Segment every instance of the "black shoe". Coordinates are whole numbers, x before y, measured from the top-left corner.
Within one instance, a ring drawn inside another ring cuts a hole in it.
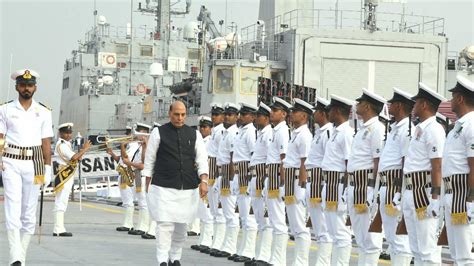
[[[410,264],[410,265],[414,265],[414,258],[412,258]]]
[[[233,262],[234,260],[234,262],[243,263],[252,261],[253,260],[248,257],[243,256],[239,256],[235,258],[234,258]]]
[[[155,239],[157,238],[153,235],[146,233],[144,234],[143,234],[140,236],[144,239]]]
[[[222,251],[215,249],[210,249],[208,254],[211,256],[217,256],[215,255],[219,253]]]
[[[215,254],[215,257],[219,257],[222,258],[231,256],[231,254],[227,252],[223,251],[220,252]]]
[[[251,259],[250,261],[244,262],[244,266],[253,266],[256,261],[255,258]]]
[[[122,226],[121,227],[117,227],[116,230],[117,231],[123,232],[127,232],[131,230],[133,230],[133,228],[129,228]]]
[[[290,240],[295,241],[295,237],[292,235],[290,235],[289,238]]]
[[[200,245],[191,245],[191,249],[199,251],[201,250]]]
[[[168,263],[164,262],[160,263],[160,266],[168,266]]]
[[[210,254],[210,253],[212,249],[210,248],[206,248],[208,249],[201,249],[200,252],[206,254]]]
[[[53,236],[66,237],[72,237],[73,235],[72,233],[68,232],[64,232],[62,233],[58,233],[60,234],[54,233],[53,232]]]
[[[229,260],[233,260],[232,261],[236,258],[240,256],[236,254],[234,254],[226,258]]]
[[[145,232],[141,230],[135,230],[131,229],[133,230],[128,231],[128,234],[133,235],[141,235],[145,234]]]
[[[392,259],[390,258],[390,254],[383,252],[382,252],[379,257],[379,259],[388,260]]]
[[[16,261],[12,263],[11,266],[21,266],[22,265],[20,261]]]
[[[198,236],[199,234],[195,232],[191,231],[188,231],[187,234],[189,236]]]
[[[264,261],[258,260],[252,265],[257,266],[266,266],[270,265],[270,264]]]
[[[180,261],[179,260],[175,260],[174,262],[169,261],[168,264],[168,266],[181,266]]]

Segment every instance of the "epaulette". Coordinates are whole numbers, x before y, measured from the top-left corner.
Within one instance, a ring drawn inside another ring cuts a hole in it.
[[[1,105],[0,103],[0,106],[13,102],[13,100],[11,100],[7,102],[3,102]]]
[[[51,108],[40,102],[39,103],[40,105],[44,107],[50,111],[52,111],[52,108]]]

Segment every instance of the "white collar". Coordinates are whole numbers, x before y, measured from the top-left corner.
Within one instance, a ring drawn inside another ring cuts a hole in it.
[[[435,115],[430,117],[429,118],[422,122],[417,125],[418,128],[423,129],[428,126],[431,122],[436,121],[436,117]]]
[[[276,132],[280,127],[282,127],[286,125],[286,121],[284,120],[282,121],[273,128]]]
[[[474,118],[474,111],[470,111],[472,112],[467,113],[455,122],[458,123],[463,124],[465,122],[470,120],[471,122]]]
[[[336,127],[337,132],[338,131],[342,131],[345,127],[350,127],[349,122],[350,121],[345,121],[345,122]]]
[[[362,126],[366,128],[367,127],[368,127],[373,124],[377,122],[375,121],[378,121],[379,117],[378,119],[378,116],[374,116],[364,123],[363,124]]]
[[[306,124],[304,124],[299,127],[293,130],[295,131],[292,132],[296,133],[299,133],[301,131],[305,129],[303,128],[308,128],[308,125]]]

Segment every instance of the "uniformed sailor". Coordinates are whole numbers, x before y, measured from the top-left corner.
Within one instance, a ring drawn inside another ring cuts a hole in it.
[[[137,142],[130,142],[125,145],[127,146],[121,145],[121,151],[120,156],[114,153],[111,148],[107,148],[107,152],[118,164],[117,168],[119,175],[119,184],[122,205],[125,209],[124,218],[122,225],[116,228],[117,231],[124,232],[128,232],[133,230],[134,202],[133,204],[134,199],[133,194],[134,194],[132,186],[133,186],[133,182],[134,174],[131,168],[128,168],[123,161],[125,157],[134,159],[137,157],[140,150],[140,144]],[[132,127],[127,128],[127,136],[131,136],[132,132]],[[126,148],[125,152],[122,152],[122,147]]]
[[[213,125],[210,142],[207,148],[209,159],[208,157],[209,171],[209,190],[208,197],[209,207],[214,220],[213,236],[212,245],[208,248],[203,248],[199,251],[206,254],[220,252],[223,245],[226,225],[226,222],[220,202],[220,189],[219,172],[217,164],[218,149],[224,134],[225,129],[224,126],[224,107],[218,103],[211,103],[211,117]]]
[[[2,174],[4,190],[4,200],[5,222],[9,246],[9,264],[14,265],[25,265],[27,250],[31,237],[34,233],[36,220],[36,209],[41,185],[48,185],[51,181],[51,139],[53,135],[51,110],[44,105],[34,100],[33,96],[37,88],[36,84],[39,74],[32,69],[23,69],[12,73],[11,78],[16,81],[16,90],[19,94],[18,98],[0,106],[0,153],[3,158],[3,170]]]
[[[272,141],[268,147],[267,160],[267,170],[268,180],[266,185],[267,189],[267,201],[268,215],[273,228],[273,235],[271,255],[269,264],[280,266],[281,265],[286,265],[286,251],[288,240],[288,229],[285,217],[285,205],[282,198],[284,194],[283,186],[284,182],[283,177],[283,167],[282,162],[286,155],[290,136],[288,127],[286,123],[286,119],[292,105],[280,98],[274,96],[273,103],[271,106],[270,121],[274,127],[272,135]]]
[[[58,126],[59,136],[54,150],[54,154],[57,158],[58,165],[58,169],[53,181],[55,197],[55,203],[53,211],[54,215],[54,219],[53,236],[71,237],[73,233],[67,232],[64,226],[64,217],[68,204],[69,197],[73,185],[78,162],[91,146],[90,141],[85,142],[82,148],[76,153],[74,151],[71,143],[73,130],[73,123],[64,123]]]
[[[409,265],[411,261],[412,256],[407,235],[397,235],[396,230],[402,212],[393,206],[393,199],[398,192],[397,200],[400,200],[400,191],[402,190],[403,168],[404,161],[414,126],[413,126],[410,116],[413,108],[414,102],[411,95],[394,87],[393,97],[388,102],[390,103],[389,112],[395,122],[391,125],[391,129],[385,138],[385,144],[381,154],[379,162],[378,173],[380,180],[380,188],[379,192],[380,196],[380,210],[385,237],[390,247],[390,257],[393,265]]]
[[[347,213],[347,198],[344,194],[347,178],[347,163],[351,150],[351,146],[354,134],[354,130],[350,125],[348,120],[351,109],[355,102],[339,96],[331,95],[330,103],[328,107],[329,111],[329,119],[335,126],[332,136],[326,145],[326,148],[321,166],[326,184],[324,201],[328,228],[331,237],[333,241],[331,265],[349,265],[351,249],[352,245],[351,232],[346,225]]]
[[[374,197],[375,178],[377,171],[379,159],[382,149],[385,130],[385,126],[379,121],[378,115],[382,110],[386,100],[380,96],[363,88],[363,94],[357,99],[356,114],[361,117],[363,123],[355,135],[352,143],[350,155],[348,161],[347,170],[349,174],[348,201],[348,208],[355,238],[359,248],[359,256],[358,261],[359,265],[377,265],[382,246],[383,237],[381,233],[369,232],[370,223],[378,209]]]
[[[219,145],[217,159],[217,165],[220,170],[220,201],[222,204],[223,213],[226,220],[226,226],[224,240],[219,252],[211,252],[210,255],[217,257],[228,257],[236,253],[237,245],[237,240],[239,229],[239,218],[237,213],[235,213],[236,207],[236,197],[239,193],[238,180],[233,178],[234,172],[234,167],[232,159],[233,143],[238,134],[238,128],[236,123],[238,118],[238,114],[240,107],[239,105],[232,103],[225,103],[225,111],[224,128],[222,139]]]
[[[235,173],[234,178],[237,182],[239,187],[237,198],[237,203],[242,229],[242,236],[240,245],[235,256],[228,257],[235,262],[246,262],[251,260],[255,255],[255,246],[257,231],[257,225],[254,214],[250,214],[251,206],[251,198],[248,193],[248,188],[250,176],[249,164],[256,141],[257,132],[253,123],[255,119],[255,115],[258,107],[245,103],[240,103],[239,118],[240,122],[240,126],[238,134],[234,139],[232,160],[234,164],[234,169]]]
[[[169,106],[169,122],[153,130],[148,140],[143,173],[146,177],[147,183],[146,189],[147,193],[147,200],[151,216],[157,223],[156,246],[158,265],[163,266],[179,266],[184,245],[187,237],[186,228],[187,223],[193,221],[197,215],[199,198],[204,198],[207,194],[208,175],[207,152],[200,133],[185,124],[187,111],[184,102],[176,101]]]
[[[272,242],[272,233],[273,231],[266,213],[264,185],[266,177],[266,165],[268,146],[272,140],[272,128],[269,120],[271,109],[265,103],[261,102],[257,111],[257,116],[255,122],[257,129],[257,137],[250,163],[250,166],[252,174],[252,179],[249,185],[249,191],[252,198],[252,206],[258,226],[258,237],[256,243],[256,251],[254,260],[245,264],[248,265],[267,265],[270,259],[271,246]]]
[[[134,186],[132,189],[133,195],[128,194],[126,197],[127,199],[127,206],[133,205],[133,199],[137,199],[139,213],[138,217],[137,226],[127,232],[131,235],[143,235],[149,230],[150,220],[149,210],[148,209],[146,200],[145,183],[145,176],[142,175],[141,171],[144,167],[144,161],[147,141],[149,133],[152,127],[146,124],[138,122],[136,125],[135,132],[136,136],[134,136],[135,141],[139,144],[138,150],[130,158],[125,151],[125,143],[122,144],[123,150],[122,160],[126,167],[132,170],[134,177]],[[132,226],[133,224],[133,217],[132,219]],[[129,192],[131,190],[125,190]]]
[[[474,82],[460,75],[457,78],[457,83],[455,87],[449,90],[452,94],[451,106],[452,110],[458,118],[447,137],[443,154],[442,173],[445,186],[445,197],[443,203],[445,207],[445,220],[449,246],[451,257],[457,265],[474,265],[474,258],[471,250],[473,241],[471,225],[474,221],[474,122]]]
[[[214,218],[211,213],[208,201],[208,197],[199,200],[198,209],[198,219],[200,219],[200,235],[197,244],[190,247],[195,250],[209,249],[212,243],[213,232]],[[209,146],[211,142],[212,120],[209,116],[200,116],[199,119],[199,130],[202,137],[207,150],[209,150]]]
[[[308,122],[309,118],[313,113],[314,107],[303,100],[295,98],[291,110],[291,119],[294,129],[291,133],[291,138],[289,142],[285,158],[283,159],[284,177],[284,191],[285,189],[284,199],[289,222],[290,229],[295,239],[295,254],[292,265],[308,265],[309,261],[309,250],[311,242],[311,235],[306,225],[306,217],[305,194],[307,178],[305,164],[304,164],[309,152],[311,145],[312,135],[308,127]]]
[[[313,117],[315,122],[319,127],[315,130],[308,156],[305,162],[305,167],[307,172],[308,182],[306,188],[306,200],[311,221],[313,232],[318,248],[314,265],[330,265],[332,245],[332,239],[328,230],[326,215],[323,209],[322,201],[323,196],[321,193],[324,185],[321,165],[324,156],[326,145],[332,136],[333,124],[329,122],[328,111],[327,107],[330,101],[317,96],[315,110]]]
[[[405,191],[402,196],[402,208],[408,234],[411,249],[415,259],[415,264],[423,263],[423,265],[440,265],[441,261],[441,247],[437,246],[438,226],[438,221],[440,213],[441,175],[441,164],[445,138],[445,132],[442,126],[436,122],[435,114],[441,102],[445,101],[444,97],[435,92],[426,85],[420,82],[418,94],[414,98],[416,101],[413,110],[414,115],[419,118],[420,122],[416,127],[410,142],[403,170],[405,181]]]

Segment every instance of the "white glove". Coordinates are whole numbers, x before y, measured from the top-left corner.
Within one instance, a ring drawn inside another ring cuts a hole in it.
[[[466,202],[466,207],[469,223],[472,224],[474,223],[474,203],[472,202]]]
[[[267,176],[264,180],[264,186],[262,192],[262,196],[265,200],[267,198],[268,190],[268,178]]]
[[[369,186],[367,188],[367,199],[366,197],[367,204],[369,207],[373,205],[374,192],[374,188]]]
[[[322,210],[325,210],[326,206],[326,184],[324,184],[321,192],[321,196],[322,200],[321,205]]]
[[[238,177],[236,174],[231,182],[230,187],[232,196],[233,195],[238,195],[240,194],[240,190],[239,186]]]
[[[401,200],[401,196],[400,192],[396,192],[393,198],[392,203],[395,208],[399,211],[401,211],[401,203],[400,198]]]
[[[439,199],[430,199],[430,202],[427,208],[427,216],[430,217],[435,218],[439,217],[440,213],[440,206]]]
[[[280,187],[279,188],[279,198],[282,199],[284,198],[285,194],[285,187],[284,185]]]
[[[44,180],[45,182],[44,183],[45,187],[48,187],[52,180],[52,172],[51,165],[45,165]]]
[[[370,219],[373,220],[377,213],[378,209],[378,203],[374,203],[372,204],[368,207],[369,209],[370,215]]]

